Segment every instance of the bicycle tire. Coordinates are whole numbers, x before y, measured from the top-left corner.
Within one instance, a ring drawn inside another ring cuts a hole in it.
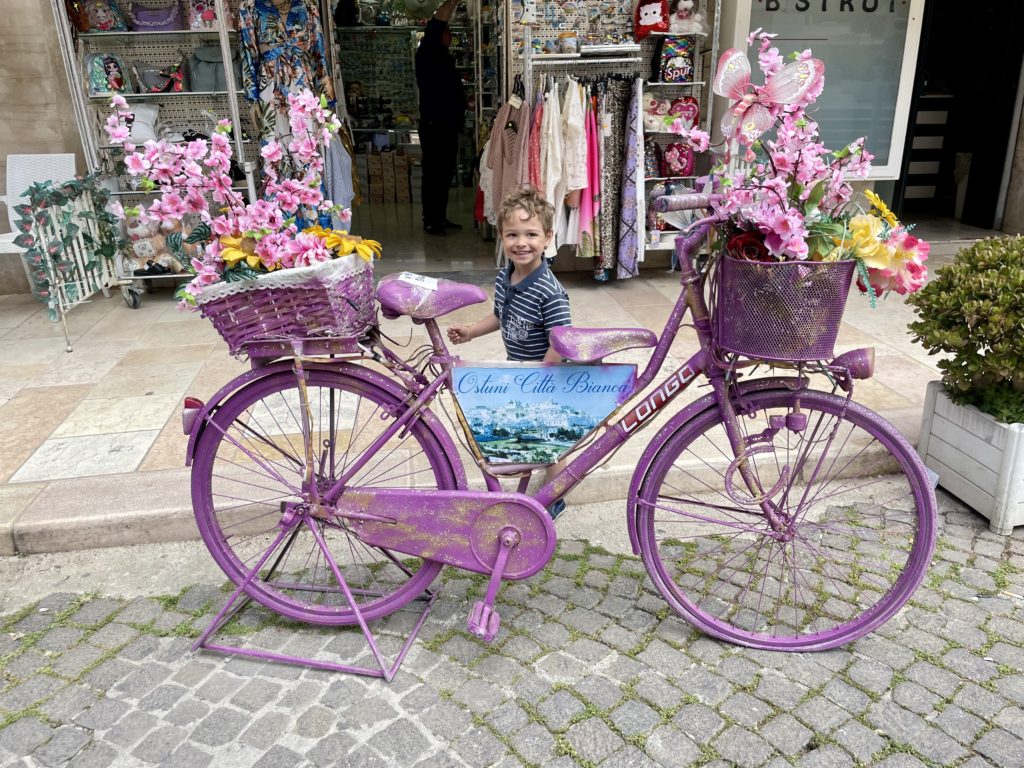
[[[784,530],[773,532],[757,500],[747,490],[729,445],[720,411],[716,406],[697,415],[665,439],[639,485],[634,523],[645,566],[653,582],[672,609],[708,635],[753,648],[802,651],[831,649],[861,637],[887,621],[904,605],[923,578],[933,552],[936,533],[935,498],[927,474],[914,449],[892,425],[865,407],[826,392],[771,390],[744,394],[734,401],[746,443],[746,459],[771,503],[784,514]],[[785,426],[785,416],[797,404],[808,419],[802,432]]]
[[[258,380],[228,398],[213,415],[197,444],[192,475],[192,500],[200,533],[216,562],[234,583],[240,584],[279,534],[284,502],[308,501],[308,494],[297,495],[293,488],[301,488],[305,461],[296,376],[288,370]],[[320,455],[315,457],[321,493],[406,408],[399,397],[356,372],[315,369],[307,371],[312,430]],[[309,528],[300,525],[267,561],[259,576],[247,585],[245,592],[268,609],[288,618],[320,625],[347,625],[357,621]],[[389,614],[425,592],[443,564],[366,546],[338,520],[318,519],[318,529],[352,592],[364,619],[371,620]],[[457,489],[458,476],[435,429],[442,429],[433,418],[419,417],[387,442],[351,479],[350,486]],[[246,448],[243,452],[224,433]]]

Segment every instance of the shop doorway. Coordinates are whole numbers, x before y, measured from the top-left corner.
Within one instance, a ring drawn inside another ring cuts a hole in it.
[[[894,187],[894,202],[896,210],[939,231],[971,233],[976,229],[989,230],[999,227],[1009,171],[1007,159],[1016,142],[1015,127],[1021,111],[1017,96],[1024,52],[1024,7],[999,0],[978,0],[970,5],[950,0],[929,0],[926,5],[915,87],[901,177]]]
[[[474,217],[478,123],[478,114],[474,108],[479,31],[462,6],[450,24],[453,34],[451,52],[462,76],[469,107],[459,143],[458,167],[451,181],[447,217],[462,226],[462,230],[450,230],[442,237],[423,230],[421,190],[421,151],[417,134],[418,98],[414,66],[415,52],[423,30],[415,18],[382,15],[335,27],[339,72],[343,84],[356,150],[354,161],[362,201],[353,207],[353,230],[383,242],[389,270],[401,269],[437,273],[482,270],[493,271],[495,242],[476,228]]]

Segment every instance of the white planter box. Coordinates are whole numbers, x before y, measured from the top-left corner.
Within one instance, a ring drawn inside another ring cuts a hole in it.
[[[947,397],[940,381],[933,381],[928,384],[918,450],[925,464],[939,475],[939,485],[987,518],[992,532],[1005,535],[1010,534],[1015,526],[1024,525],[1024,424],[1004,424],[974,407],[954,404]]]

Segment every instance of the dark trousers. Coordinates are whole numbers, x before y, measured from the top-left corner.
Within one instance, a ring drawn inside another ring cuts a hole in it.
[[[450,185],[456,169],[458,148],[458,127],[449,123],[421,120],[419,124],[419,134],[423,157],[422,162],[422,195],[423,221],[426,226],[442,225],[447,218],[447,207]]]

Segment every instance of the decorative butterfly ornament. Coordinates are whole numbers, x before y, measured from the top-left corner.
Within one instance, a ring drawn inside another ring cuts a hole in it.
[[[781,105],[795,103],[823,84],[825,67],[819,59],[808,59],[792,62],[767,79],[763,86],[756,86],[750,81],[751,69],[748,59],[742,51],[731,47],[721,56],[712,89],[716,94],[733,100],[733,104],[721,121],[721,127],[728,149],[735,140],[746,147],[745,162],[751,162],[756,158],[750,146],[772,125]]]

